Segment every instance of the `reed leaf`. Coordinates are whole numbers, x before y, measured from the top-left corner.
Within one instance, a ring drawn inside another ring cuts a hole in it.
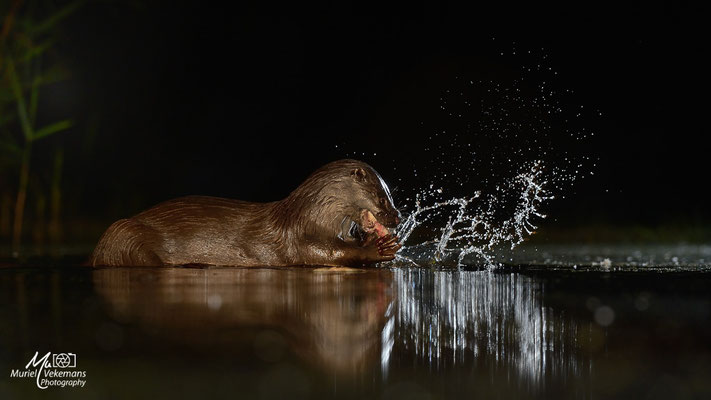
[[[57,40],[53,38],[37,45],[31,45],[23,56],[21,60],[23,62],[29,62],[34,58],[41,55],[51,47]]]
[[[68,129],[72,126],[72,120],[63,120],[48,125],[36,131],[32,139],[34,141],[53,134],[60,131]]]
[[[30,122],[25,103],[22,86],[16,71],[14,62],[11,57],[7,57],[6,61],[7,65],[6,73],[17,104],[18,115],[25,139],[29,141],[35,136]]]
[[[75,1],[68,4],[55,13],[53,14],[43,21],[33,26],[28,26],[28,33],[33,36],[39,35],[51,29],[58,23],[63,19],[67,17],[72,14],[75,10],[81,6],[85,1],[81,0],[79,1]]]

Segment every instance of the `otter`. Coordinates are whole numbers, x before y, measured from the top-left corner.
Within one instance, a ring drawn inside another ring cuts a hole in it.
[[[166,201],[131,218],[119,220],[110,226],[100,239],[89,261],[91,266],[170,266],[191,264],[225,266],[264,266],[273,267],[303,265],[310,266],[359,267],[392,260],[401,246],[392,232],[400,220],[400,214],[395,206],[387,185],[374,168],[361,161],[347,159],[329,163],[314,172],[283,200],[266,203],[259,203],[205,196],[189,196]]]

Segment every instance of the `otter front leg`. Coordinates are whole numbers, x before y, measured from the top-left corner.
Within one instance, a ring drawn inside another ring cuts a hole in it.
[[[336,257],[339,264],[349,266],[363,266],[381,262],[390,261],[394,259],[396,253],[401,247],[396,236],[388,235],[375,239],[369,239],[362,243],[344,243],[340,248],[340,257]]]
[[[298,256],[290,261],[291,264],[332,266],[360,267],[381,262],[392,261],[395,257],[395,253],[402,247],[398,242],[398,238],[392,235],[388,235],[378,238],[373,235],[368,235],[359,240],[349,235],[344,241],[340,236],[337,240],[327,241],[311,238],[306,246],[302,246]]]
[[[389,235],[378,238],[375,243],[379,255],[385,257],[389,257],[388,261],[394,259],[397,252],[402,246],[400,245],[398,237],[393,235]]]

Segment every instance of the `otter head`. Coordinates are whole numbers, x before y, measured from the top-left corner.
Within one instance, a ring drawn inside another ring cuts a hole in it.
[[[318,226],[329,226],[335,228],[337,236],[343,240],[353,240],[362,241],[375,237],[379,238],[390,234],[400,221],[400,214],[394,205],[388,186],[377,172],[366,163],[355,160],[339,160],[328,164],[317,170],[289,196],[290,200],[299,204],[305,209],[310,209],[311,220],[316,221]],[[303,216],[303,212],[296,213]]]
[[[379,174],[370,166],[365,165],[354,167],[350,172],[350,176],[353,182],[353,192],[348,201],[356,208],[358,212],[356,221],[359,221],[360,228],[367,233],[375,233],[380,237],[388,233],[387,229],[394,229],[400,221],[400,214],[394,205],[393,200],[387,185]]]
[[[360,242],[364,242],[390,235],[392,231],[400,222],[400,214],[394,204],[388,187],[380,175],[370,166],[362,162],[353,160],[343,160],[331,164],[340,164],[339,177],[331,188],[340,198],[343,203],[341,209],[343,213],[338,237],[344,240],[356,240]]]

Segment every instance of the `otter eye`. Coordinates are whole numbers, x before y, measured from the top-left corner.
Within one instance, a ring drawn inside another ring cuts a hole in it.
[[[380,206],[383,207],[387,207],[387,203],[386,199],[382,198],[380,198],[379,201]]]
[[[355,222],[351,222],[350,228],[348,232],[349,236],[356,239],[360,240],[364,240],[364,238],[360,228]]]

